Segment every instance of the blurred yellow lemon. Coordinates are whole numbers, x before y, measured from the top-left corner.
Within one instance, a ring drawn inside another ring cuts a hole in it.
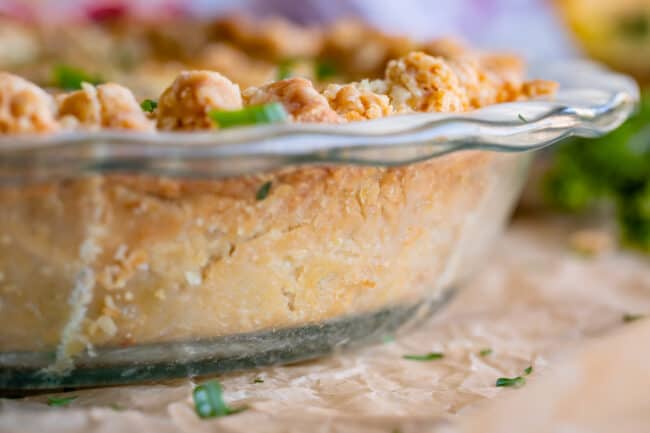
[[[650,82],[650,0],[554,0],[555,3],[571,29],[588,55],[617,69],[629,73],[646,82]]]

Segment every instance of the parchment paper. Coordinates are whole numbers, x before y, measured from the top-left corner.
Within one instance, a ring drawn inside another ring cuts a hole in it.
[[[590,432],[641,432],[650,430],[650,319],[624,323],[623,314],[650,313],[650,261],[632,253],[611,251],[590,259],[573,252],[566,241],[575,228],[562,219],[517,220],[496,247],[485,269],[456,297],[452,304],[418,331],[385,344],[306,363],[220,376],[228,403],[235,407],[246,404],[250,409],[233,416],[203,421],[195,415],[191,399],[192,381],[182,380],[161,384],[109,388],[70,392],[79,397],[66,408],[50,408],[45,403],[47,396],[35,396],[19,400],[0,400],[0,432],[256,432],[523,432],[527,431]],[[525,386],[517,389],[495,387],[496,378],[519,376],[530,365],[534,366]],[[426,362],[404,360],[404,354],[444,351],[444,359]],[[478,355],[483,348],[493,349],[489,356]]]

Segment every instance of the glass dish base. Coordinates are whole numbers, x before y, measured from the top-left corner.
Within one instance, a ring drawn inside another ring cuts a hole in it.
[[[284,364],[313,359],[346,349],[363,346],[393,337],[397,331],[403,331],[416,326],[441,308],[453,297],[455,289],[446,289],[438,296],[415,303],[392,306],[378,311],[339,318],[315,324],[185,342],[178,342],[143,345],[127,348],[108,348],[75,357],[75,367],[65,374],[46,371],[54,357],[54,353],[0,353],[0,395],[17,396],[32,391],[128,384],[216,374],[265,366]]]

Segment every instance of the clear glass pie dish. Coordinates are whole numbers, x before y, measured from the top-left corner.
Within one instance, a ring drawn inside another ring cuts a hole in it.
[[[43,138],[1,138],[0,148],[0,390],[22,390],[105,385],[197,375],[314,358],[338,349],[375,341],[411,326],[440,307],[477,269],[501,231],[523,183],[532,152],[570,135],[598,136],[618,127],[634,109],[639,93],[634,81],[584,61],[533,66],[534,74],[560,82],[560,92],[552,99],[494,105],[464,114],[431,113],[399,116],[343,125],[276,125],[208,133],[165,133],[149,135],[110,132],[62,134]]]

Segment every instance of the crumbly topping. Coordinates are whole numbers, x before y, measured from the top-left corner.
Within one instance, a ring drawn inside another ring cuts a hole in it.
[[[453,68],[443,58],[430,56],[421,52],[412,52],[400,59],[389,62],[386,71],[386,80],[389,84],[391,100],[397,111],[434,111],[453,112],[464,111],[470,108],[470,104],[466,89],[462,86],[458,77]]]
[[[253,87],[246,89],[243,93],[244,100],[247,105],[256,105],[274,102],[281,102],[292,118],[292,119],[298,122],[312,122],[329,123],[338,122],[339,118],[335,111],[331,109],[326,98],[315,89],[311,81],[297,77],[284,80],[279,81],[260,87]]]
[[[18,76],[7,73],[0,73],[0,133],[10,134],[21,133],[43,133],[54,132],[59,128],[55,118],[55,106],[53,98],[46,92],[34,84]]]
[[[11,74],[0,74],[0,133],[43,132],[63,129],[125,129],[143,131],[201,130],[218,128],[208,114],[213,110],[232,111],[248,106],[278,102],[282,104],[293,122],[334,123],[374,119],[398,113],[419,112],[462,112],[492,104],[552,95],[557,89],[557,83],[543,80],[524,81],[522,61],[510,55],[473,53],[449,41],[427,48],[444,56],[434,56],[416,50],[388,62],[382,79],[363,80],[346,84],[331,84],[320,91],[309,78],[292,77],[258,86],[252,86],[241,92],[239,86],[220,73],[206,70],[182,71],[160,97],[156,110],[148,115],[143,112],[130,90],[114,83],[93,86],[83,82],[81,90],[57,96],[58,115],[49,95],[33,84]],[[214,49],[222,53],[235,54],[231,47],[214,45]],[[354,26],[348,29],[344,26],[338,29],[343,33],[364,31]],[[256,63],[252,58],[242,57],[237,60],[252,66]],[[155,118],[155,125],[148,117]]]
[[[140,131],[146,131],[153,130],[154,125],[145,115],[129,89],[114,83],[103,84],[96,87],[84,82],[81,90],[62,95],[57,99],[59,110],[59,118],[62,124],[69,128],[98,129],[102,128],[111,129],[122,129]]]
[[[242,108],[242,101],[239,86],[217,72],[205,71],[183,71],[163,93],[159,99],[157,111],[157,127],[162,130],[177,130],[210,129],[215,127],[214,123],[209,119],[208,114],[212,109],[231,110]]]
[[[387,116],[393,113],[393,108],[390,104],[390,98],[385,94],[385,82],[381,80],[376,80],[376,86],[365,79],[363,82],[343,85],[331,84],[325,89],[324,94],[333,110],[348,121],[353,121],[373,119]],[[384,92],[375,92],[372,87],[379,88]]]

